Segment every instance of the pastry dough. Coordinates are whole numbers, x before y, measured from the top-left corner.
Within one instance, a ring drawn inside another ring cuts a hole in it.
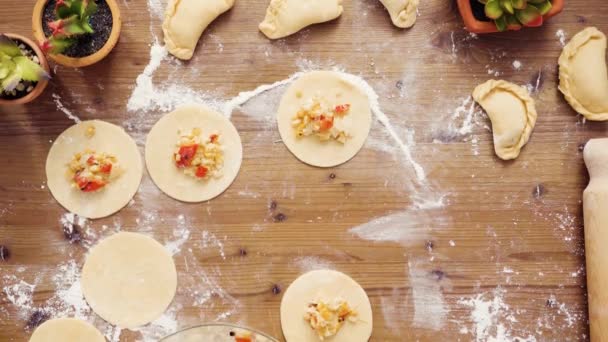
[[[385,6],[389,13],[392,21],[395,26],[402,28],[407,28],[411,27],[415,24],[417,17],[417,11],[419,3],[419,0],[380,0],[383,5]]]
[[[473,97],[483,108],[487,113],[492,123],[495,152],[502,160],[510,160],[518,157],[521,149],[528,141],[536,123],[537,115],[534,102],[526,89],[514,84],[501,80],[490,80],[474,88]]]
[[[343,298],[357,313],[357,319],[354,323],[347,319],[338,333],[327,340],[334,342],[367,342],[371,336],[373,324],[371,304],[368,297],[362,287],[350,277],[340,272],[331,270],[315,270],[300,276],[287,289],[282,300],[280,310],[282,329],[287,342],[319,342],[319,338],[304,317],[310,303],[319,300],[327,301],[337,298]]]
[[[368,97],[359,87],[345,79],[340,73],[327,71],[315,71],[304,74],[291,85],[282,97],[278,111],[277,118],[278,128],[283,142],[286,146],[298,159],[307,164],[319,167],[333,167],[344,163],[353,158],[363,146],[369,134],[371,126],[371,111]],[[293,117],[314,97],[320,97],[332,106],[350,104],[350,111],[344,122],[350,132],[351,137],[343,144],[336,141],[321,141],[315,136],[297,137],[293,125]]]
[[[54,198],[66,209],[80,216],[92,219],[105,217],[115,213],[128,204],[138,190],[143,173],[143,165],[139,150],[135,142],[121,127],[105,122],[97,120],[79,122],[67,129],[56,139],[47,156],[46,167],[47,185]],[[108,153],[116,156],[122,171],[120,176],[114,181],[96,192],[83,192],[72,186],[72,180],[67,175],[68,166],[75,153],[79,153],[86,149],[90,149],[102,153]],[[94,135],[88,137],[87,132],[92,127],[95,131]]]
[[[166,309],[171,302],[175,294],[177,285],[177,275],[173,258],[161,244],[146,235],[125,232],[121,232],[104,239],[91,249],[82,270],[81,286],[84,297],[95,313],[108,322],[123,328],[131,329],[151,322],[158,318]]]
[[[583,115],[589,120],[598,121],[608,121],[608,74],[605,57],[607,44],[606,36],[595,27],[589,27],[576,34],[564,48],[559,60],[560,90],[574,110]]]
[[[237,177],[242,161],[243,150],[241,140],[237,130],[227,118],[221,114],[199,105],[187,105],[179,108],[161,118],[152,128],[147,138],[145,155],[148,172],[156,185],[165,193],[172,198],[186,202],[200,202],[212,199],[225,191]],[[185,174],[177,168],[172,158],[180,132],[188,132],[195,128],[201,129],[205,135],[215,133],[220,134],[224,156],[223,175],[219,178],[214,178],[204,181],[199,180]]]
[[[235,0],[169,0],[166,11],[162,27],[163,28],[165,44],[169,52],[180,59],[187,60],[191,59],[199,39],[201,35],[208,25],[220,15],[233,7]]]
[[[57,319],[53,319],[45,322],[36,329],[28,342],[49,342],[54,341],[77,342],[104,342],[106,341],[103,335],[92,325],[82,320],[70,318],[61,318]]]
[[[259,25],[259,29],[270,39],[277,39],[291,35],[310,25],[330,21],[339,17],[343,11],[342,0],[271,0],[264,21]]]

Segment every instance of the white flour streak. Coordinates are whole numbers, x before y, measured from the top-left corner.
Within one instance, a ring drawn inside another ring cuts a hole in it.
[[[223,112],[225,116],[230,117],[234,109],[238,108],[242,105],[249,101],[253,98],[263,93],[278,87],[288,84],[292,82],[303,74],[302,71],[294,74],[287,79],[275,82],[276,83],[262,85],[251,91],[240,92],[237,96],[227,101],[223,106],[222,112]]]
[[[492,293],[479,294],[474,297],[460,300],[457,303],[471,309],[470,319],[473,323],[472,330],[475,342],[536,342],[536,338],[532,336],[524,337],[512,336],[511,332],[505,324],[518,322],[511,312],[510,307],[504,303],[504,297],[505,291],[500,288],[496,288]],[[487,301],[485,298],[494,296]],[[468,332],[469,328],[462,332]]]
[[[292,262],[292,265],[298,267],[302,272],[306,272],[314,270],[323,269],[332,269],[334,268],[331,262],[325,259],[315,256],[304,256],[298,257]]]
[[[449,310],[446,307],[440,284],[436,279],[429,277],[425,271],[417,268],[416,264],[408,261],[409,275],[409,281],[412,288],[412,293],[414,305],[414,314],[413,325],[416,327],[438,330],[442,328]]]
[[[202,248],[208,248],[213,246],[218,248],[219,250],[220,255],[225,261],[226,257],[223,242],[219,239],[213,234],[207,231],[203,231],[202,234]]]
[[[429,234],[429,229],[433,222],[433,218],[423,213],[409,210],[374,219],[366,223],[350,229],[349,232],[357,236],[362,239],[380,242],[398,242],[406,244],[414,244],[428,238]]]
[[[52,96],[56,105],[57,109],[58,109],[64,113],[68,118],[76,123],[80,123],[81,119],[74,114],[68,109],[67,109],[61,101],[61,96],[53,92]]]
[[[33,296],[34,290],[36,286],[28,283],[23,280],[15,281],[18,279],[14,276],[5,276],[4,279],[5,282],[14,282],[13,284],[4,286],[3,291],[8,301],[9,302],[16,307],[18,314],[21,318],[26,318],[29,312],[33,307]]]
[[[555,35],[558,39],[561,46],[564,47],[566,44],[566,34],[563,29],[558,29],[555,34]]]
[[[183,245],[187,242],[190,236],[190,230],[186,227],[182,225],[178,225],[173,231],[173,236],[177,239],[167,242],[164,247],[173,255],[180,253]]]

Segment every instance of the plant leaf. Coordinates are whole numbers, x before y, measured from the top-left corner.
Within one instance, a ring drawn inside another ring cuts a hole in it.
[[[488,1],[485,6],[485,13],[488,18],[492,19],[496,19],[500,18],[503,14],[504,12],[500,5],[499,1],[497,0],[488,0]]]
[[[528,6],[524,9],[516,11],[516,16],[519,21],[525,26],[529,26],[540,19],[542,20],[542,17],[542,16],[540,12],[536,7],[532,6]]]
[[[38,81],[43,78],[48,78],[49,76],[43,68],[38,64],[34,62],[27,57],[21,56],[23,57],[17,57],[14,59],[16,66],[20,71],[22,79],[28,81]]]
[[[96,13],[98,9],[98,6],[95,1],[88,1],[88,2],[83,11],[82,18],[82,19],[86,19],[88,22],[88,18],[92,15]]]
[[[512,6],[515,9],[523,9],[527,7],[527,1],[525,0],[511,0]]]
[[[1,85],[3,91],[9,92],[15,89],[15,88],[19,83],[21,79],[21,75],[18,69],[14,69],[7,77],[2,80]]]
[[[541,2],[543,3],[532,5],[537,8],[541,14],[541,15],[545,15],[546,14],[552,9],[552,5],[550,1],[549,0],[545,0],[547,1]]]
[[[495,20],[496,28],[497,26],[498,31],[502,32],[506,31],[508,27],[506,18],[505,16],[501,16]]]
[[[23,55],[20,49],[16,43],[11,39],[5,35],[0,35],[0,52],[1,52],[11,57]]]
[[[511,0],[500,0],[500,4],[503,9],[510,14],[514,14],[514,9],[512,5]]]

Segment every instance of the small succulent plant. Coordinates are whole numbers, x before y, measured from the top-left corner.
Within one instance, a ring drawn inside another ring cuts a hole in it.
[[[543,22],[543,16],[551,10],[552,4],[550,0],[477,0],[485,5],[485,12],[486,16],[494,21],[498,30],[503,31],[510,27],[518,27],[525,26],[532,27],[541,26]]]
[[[36,55],[32,52],[26,49],[24,44],[19,45],[10,38],[4,35],[0,35],[0,94],[15,95],[21,91],[25,91],[30,92],[33,88],[33,83],[50,76],[46,72],[40,65]]]
[[[56,0],[54,13],[55,11],[56,20],[48,23],[49,30],[52,30],[51,37],[44,41],[41,46],[43,51],[55,54],[59,54],[74,43],[79,35],[90,34],[95,33],[90,24],[90,17],[97,12],[97,5],[95,0]]]

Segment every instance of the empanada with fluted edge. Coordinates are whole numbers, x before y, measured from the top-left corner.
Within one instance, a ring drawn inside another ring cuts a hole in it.
[[[169,52],[178,58],[185,60],[191,59],[199,39],[203,32],[211,22],[220,15],[233,7],[235,0],[169,0],[166,11],[162,27],[163,28],[165,44]]]
[[[473,93],[473,97],[487,113],[492,123],[493,138],[495,151],[499,158],[506,160],[514,159],[518,157],[522,148],[529,140],[531,134],[536,123],[537,115],[534,101],[525,88],[503,80],[490,80],[476,87]]]
[[[330,21],[339,17],[343,11],[342,0],[271,0],[264,20],[259,26],[260,31],[264,33],[269,39],[279,39],[293,34],[310,25]]]
[[[564,48],[559,60],[559,71],[560,83],[559,88],[573,109],[584,116],[589,120],[598,121],[608,121],[608,74],[605,57],[607,45],[606,36],[595,27],[588,27],[574,36]]]
[[[395,26],[402,28],[407,28],[411,27],[415,24],[417,17],[417,9],[419,4],[419,0],[379,0],[385,7],[389,13],[392,21]]]

